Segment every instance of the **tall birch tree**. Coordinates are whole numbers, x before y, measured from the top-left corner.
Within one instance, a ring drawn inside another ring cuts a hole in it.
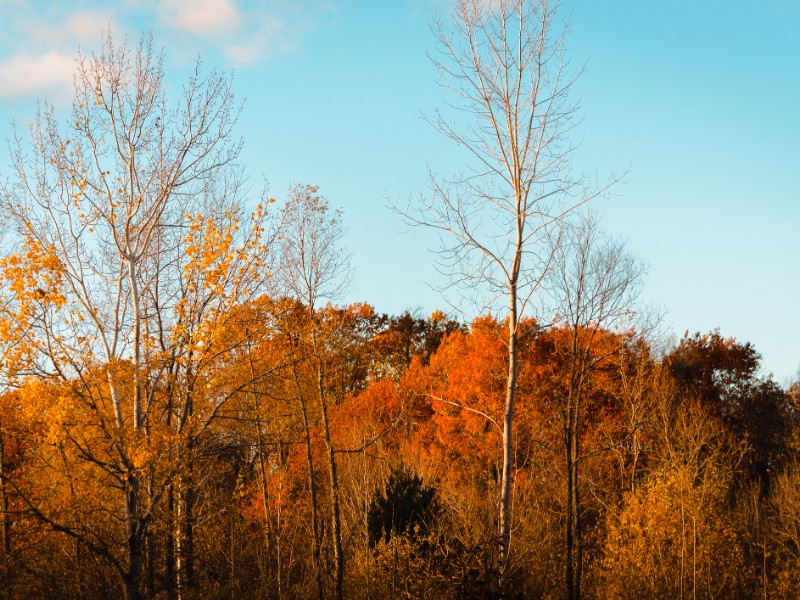
[[[449,276],[449,285],[480,299],[482,305],[506,315],[508,328],[506,389],[502,425],[502,459],[498,516],[498,549],[501,588],[511,572],[512,486],[514,475],[514,422],[521,320],[530,309],[554,251],[551,231],[571,209],[602,193],[605,188],[587,190],[581,177],[574,176],[570,165],[575,147],[570,138],[576,124],[576,105],[569,97],[580,71],[571,68],[565,54],[566,28],[559,23],[559,4],[548,0],[457,0],[449,20],[435,21],[432,27],[438,46],[432,57],[441,84],[454,93],[454,107],[464,119],[454,121],[449,112],[436,111],[429,119],[435,128],[471,156],[470,164],[460,176],[445,179],[431,175],[432,193],[418,210],[402,211],[411,222],[438,231],[441,241],[438,267]]]

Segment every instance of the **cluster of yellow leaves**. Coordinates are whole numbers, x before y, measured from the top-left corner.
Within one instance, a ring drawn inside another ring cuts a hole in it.
[[[252,223],[243,236],[238,233],[243,224],[238,212],[230,211],[218,218],[206,217],[201,214],[185,216],[188,222],[187,234],[184,238],[186,261],[183,266],[184,294],[177,307],[178,321],[185,325],[176,329],[175,335],[182,337],[188,334],[188,327],[199,324],[191,332],[193,351],[208,351],[225,325],[227,315],[240,303],[250,298],[254,290],[254,283],[263,272],[266,248],[262,242],[263,230],[261,224],[264,216],[263,207],[259,204]]]
[[[12,372],[24,364],[35,350],[34,338],[27,335],[34,320],[49,308],[60,308],[65,304],[65,298],[62,292],[63,271],[60,262],[52,248],[45,247],[31,239],[26,239],[19,251],[0,258],[0,279],[3,283],[0,299],[0,342],[3,348],[3,354],[0,360],[0,367]]]

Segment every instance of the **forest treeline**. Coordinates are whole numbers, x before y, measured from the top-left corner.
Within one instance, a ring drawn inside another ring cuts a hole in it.
[[[147,389],[147,416],[141,432],[122,434],[115,426],[108,381],[112,376],[124,390],[134,386],[131,362],[94,366],[69,379],[33,378],[1,397],[4,597],[102,598],[119,589],[129,544],[120,503],[128,460],[137,471],[141,507],[137,518],[149,524],[141,539],[140,589],[143,597],[333,597],[337,560],[341,560],[343,598],[491,598],[496,586],[496,511],[504,363],[504,324],[487,315],[467,327],[442,315],[386,317],[365,304],[323,307],[312,313],[298,300],[261,298],[235,308],[209,345],[204,367]],[[594,366],[582,384],[584,414],[579,431],[576,534],[585,598],[797,597],[800,560],[799,392],[758,376],[759,357],[754,348],[713,333],[686,337],[660,357],[633,332],[600,331],[588,349]],[[572,329],[558,324],[543,330],[529,321],[530,334],[521,348],[510,597],[559,597],[563,594],[568,510],[564,414],[574,362]]]
[[[295,184],[282,201],[253,190],[240,164],[241,142],[234,133],[240,110],[228,76],[196,66],[175,101],[165,92],[163,58],[147,37],[135,49],[105,37],[98,53],[77,55],[73,104],[68,116],[42,102],[26,133],[16,132],[10,145],[11,165],[0,183],[0,504],[0,598],[311,598],[796,598],[800,592],[800,383],[784,389],[762,373],[756,349],[714,331],[689,335],[666,348],[639,301],[644,269],[622,244],[602,233],[585,204],[603,193],[570,173],[575,108],[567,95],[577,76],[567,72],[562,35],[551,36],[557,8],[545,0],[459,0],[453,28],[435,23],[443,58],[433,60],[477,120],[459,130],[439,114],[434,126],[477,158],[478,167],[449,181],[431,177],[431,198],[402,214],[411,224],[435,229],[444,240],[439,262],[452,288],[486,302],[467,323],[445,313],[384,315],[368,304],[336,305],[350,276],[341,215],[314,185]]]

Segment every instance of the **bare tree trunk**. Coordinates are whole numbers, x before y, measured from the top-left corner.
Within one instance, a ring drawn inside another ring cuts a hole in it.
[[[146,597],[152,597],[155,595],[156,583],[155,569],[156,543],[149,527],[144,537],[144,550],[146,569],[146,577],[145,581]],[[148,479],[148,495],[152,498],[152,475]]]
[[[283,598],[282,575],[282,538],[283,534],[282,529],[282,513],[281,509],[282,497],[282,479],[279,484],[278,491],[276,518],[275,540],[276,546],[276,570],[278,594],[278,599],[281,600]]]
[[[127,539],[128,555],[128,565],[125,577],[125,600],[137,600],[140,596],[140,581],[143,561],[142,550],[142,541],[139,516],[139,479],[131,472],[125,482],[124,493],[125,506],[124,511],[124,516]]]
[[[175,529],[177,525],[177,509],[175,499],[175,487],[172,482],[167,486],[166,499],[167,521],[165,547],[165,572],[167,600],[177,600],[178,596],[176,566],[176,548]],[[166,425],[171,430],[174,426],[177,433],[179,425],[173,424],[174,406],[173,384],[168,383],[167,393],[166,416]],[[172,373],[173,366],[169,369]]]
[[[578,422],[580,407],[580,393],[576,409],[576,422],[573,431],[573,435],[572,450],[573,454],[572,461],[573,465],[572,486],[572,503],[573,507],[572,511],[574,538],[574,571],[573,598],[577,600],[581,597],[582,561],[582,556],[583,552],[582,541],[581,507],[580,498],[580,472],[579,465],[580,449],[579,447],[580,443],[577,426]]]
[[[635,493],[636,487],[636,478],[640,448],[639,443],[639,436],[638,432],[634,432],[632,439],[632,452],[633,456],[632,461],[631,472],[630,491]]]
[[[134,346],[133,350],[134,378],[133,427],[138,431],[141,427],[143,422],[142,415],[142,400],[144,396],[144,386],[142,377],[141,334],[141,325],[142,319],[140,301],[140,295],[138,283],[136,275],[136,267],[134,259],[128,261],[128,271],[130,284],[134,322]]]
[[[146,531],[146,527],[140,517],[140,481],[133,465],[129,465],[124,491],[124,517],[128,542],[128,571],[126,575],[126,600],[138,600],[140,593],[144,546],[144,535]],[[136,388],[135,393],[133,430],[138,437],[141,431],[140,396],[142,384],[139,377],[135,377]],[[133,266],[131,265],[131,277],[134,273]],[[137,339],[141,333],[137,332]],[[132,276],[131,285],[134,285]],[[135,365],[137,372],[139,367]],[[135,353],[139,352],[138,347]]]
[[[566,563],[565,567],[566,585],[566,596],[568,600],[580,599],[582,568],[582,544],[579,466],[580,456],[580,437],[581,415],[584,379],[587,372],[588,355],[584,353],[582,345],[585,340],[581,336],[581,324],[573,322],[570,355],[570,372],[564,421],[565,451],[567,478]],[[579,302],[584,290],[579,290],[578,296]],[[579,277],[581,283],[584,277]]]
[[[184,569],[186,586],[188,590],[194,590],[196,583],[196,579],[194,569],[195,564],[194,543],[194,504],[195,500],[194,487],[191,465],[190,464],[188,483],[184,492],[184,496],[183,500],[185,508],[184,547]]]
[[[303,419],[305,439],[306,455],[308,470],[309,489],[311,498],[312,520],[312,552],[315,565],[315,573],[319,600],[323,600],[324,596],[324,588],[322,574],[320,543],[318,527],[318,505],[313,458],[309,420],[307,406],[299,384],[297,371],[295,370],[295,381]]]
[[[683,481],[681,481],[680,498],[681,529],[681,541],[680,564],[680,599],[684,600],[685,554],[686,550],[685,531],[685,519],[683,495]]]
[[[183,600],[185,597],[185,590],[186,584],[185,579],[183,555],[185,542],[183,534],[184,505],[179,483],[175,500],[176,511],[175,516],[174,538],[175,542],[175,559],[176,591],[178,600]]]
[[[262,498],[263,498],[263,515],[265,531],[266,570],[266,578],[271,584],[275,571],[273,560],[274,553],[273,544],[273,537],[269,501],[266,461],[264,455],[264,445],[262,423],[260,416],[260,412],[261,408],[259,400],[259,394],[255,393],[253,399],[253,406],[255,410],[255,418],[256,432],[258,444],[258,459],[260,474]],[[255,381],[255,369],[253,363],[252,356],[248,352],[248,357],[251,380]],[[280,591],[280,574],[278,570],[278,588]],[[248,331],[247,339],[251,338],[250,332]]]
[[[505,582],[507,573],[510,550],[510,537],[512,513],[511,496],[513,477],[514,448],[513,435],[514,407],[517,383],[518,363],[517,306],[516,287],[513,283],[509,288],[509,313],[508,366],[502,435],[503,451],[503,462],[499,509],[499,536],[500,584],[501,590]]]
[[[265,537],[267,557],[266,563],[267,577],[271,581],[274,576],[274,572],[273,557],[274,553],[273,544],[273,538],[269,505],[269,497],[268,492],[266,462],[264,458],[263,436],[260,417],[257,412],[256,417],[256,421],[258,441],[258,455],[261,485],[261,489],[263,500],[263,514],[265,530]],[[258,404],[256,408],[258,411]]]
[[[11,556],[11,539],[9,509],[9,500],[5,477],[6,479],[5,464],[5,437],[2,425],[0,423],[0,494],[1,498],[3,515],[2,522],[2,530],[4,561],[4,568],[8,569],[8,561]]]
[[[108,372],[107,379],[109,387],[109,391],[115,415],[115,423],[118,428],[122,428],[124,424],[122,413],[120,394],[116,383],[113,378],[114,377],[111,368]]]
[[[178,598],[193,597],[191,592],[195,586],[194,561],[194,487],[191,458],[185,475],[179,479],[179,487],[177,503],[178,509],[178,515],[175,540],[177,564],[178,592]]]
[[[573,437],[570,424],[572,419],[572,407],[568,407],[568,425],[565,433],[566,443],[566,454],[567,490],[566,539],[566,562],[565,566],[566,588],[566,596],[567,600],[573,600],[575,591],[574,556],[573,558],[575,541],[574,538],[574,489],[575,485],[574,476],[573,453]]]
[[[362,453],[362,484],[365,492],[364,497],[364,518],[363,522],[364,528],[365,556],[366,594],[366,600],[370,600],[371,584],[370,561],[369,511],[370,499],[366,485],[366,471],[367,467],[366,452]],[[366,442],[365,438],[362,442]]]
[[[580,517],[578,467],[579,450],[578,445],[579,441],[578,430],[580,423],[580,388],[581,384],[580,375],[581,366],[578,362],[578,354],[580,350],[578,342],[578,331],[577,327],[573,329],[572,339],[570,377],[565,422],[565,450],[567,481],[566,499],[567,505],[566,532],[566,563],[565,568],[567,600],[574,600],[580,597]]]
[[[167,494],[167,510],[169,518],[165,544],[165,569],[167,600],[177,600],[178,595],[176,584],[176,546],[174,533],[176,512],[174,489],[170,484]]]
[[[5,437],[2,425],[0,422],[0,501],[2,504],[2,543],[3,549],[2,572],[3,589],[7,591],[7,594],[3,593],[3,597],[12,597],[10,562],[12,557],[12,550],[10,524],[9,509],[9,500],[6,482],[5,459]]]
[[[334,550],[335,572],[335,590],[337,600],[342,600],[342,590],[344,562],[341,539],[339,493],[338,477],[334,451],[331,441],[328,417],[327,402],[324,387],[324,376],[321,357],[318,357],[318,364],[317,379],[323,427],[323,434],[327,452],[329,481],[331,488],[331,499],[332,505],[331,524]]]

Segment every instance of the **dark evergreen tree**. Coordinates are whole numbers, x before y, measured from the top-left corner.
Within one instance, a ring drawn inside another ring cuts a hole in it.
[[[373,545],[383,539],[388,541],[394,535],[403,535],[414,536],[426,530],[436,516],[439,508],[435,488],[423,485],[422,479],[401,465],[391,473],[385,491],[376,493],[371,503],[368,515],[369,544]]]

